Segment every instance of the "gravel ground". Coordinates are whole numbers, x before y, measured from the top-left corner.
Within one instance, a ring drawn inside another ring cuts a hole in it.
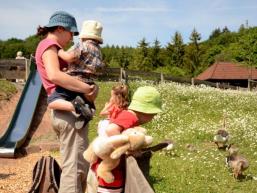
[[[13,159],[8,159],[0,158],[0,192],[3,193],[27,193],[29,190],[31,186],[32,182],[32,174],[33,168],[35,164],[41,157],[42,156],[51,155],[57,160],[59,164],[60,162],[60,156],[56,154],[57,155],[52,155],[53,154],[52,153],[45,151],[47,152],[33,153],[28,155],[24,157]]]
[[[48,150],[53,148],[58,150],[58,141],[51,127],[49,119],[50,110],[43,109],[41,108],[37,111],[38,115],[40,110],[43,111],[39,117],[39,121],[40,123],[35,126],[33,135],[31,140],[28,146],[29,151],[30,151],[28,155],[20,157],[14,159],[6,158],[0,158],[0,193],[27,193],[32,183],[32,171],[35,164],[43,155],[52,155],[60,164],[60,158],[59,153],[48,152]],[[0,100],[0,136],[3,134],[8,126],[19,99],[22,89],[18,89],[18,91],[13,97],[8,100]],[[34,147],[41,147],[37,148]]]

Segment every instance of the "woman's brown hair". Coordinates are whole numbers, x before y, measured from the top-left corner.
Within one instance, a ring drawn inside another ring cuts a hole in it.
[[[40,36],[44,36],[48,34],[48,32],[52,32],[56,30],[59,26],[49,27],[44,27],[38,26],[37,30],[37,34],[35,35]]]

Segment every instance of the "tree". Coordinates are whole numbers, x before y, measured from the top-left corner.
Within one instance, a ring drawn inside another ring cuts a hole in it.
[[[198,43],[201,39],[201,35],[197,32],[195,28],[194,28],[191,34],[190,39],[192,43],[195,47],[198,52],[199,50],[199,44]]]
[[[224,48],[222,45],[216,45],[212,46],[207,50],[206,51],[203,58],[203,64],[206,66],[212,65],[215,61],[215,59],[216,55],[220,54]]]
[[[159,68],[157,67],[163,66],[163,65],[160,54],[161,52],[161,47],[160,43],[157,39],[157,37],[154,42],[154,44],[151,51],[151,57],[150,55],[152,65],[154,69]]]
[[[35,55],[35,53],[37,46],[41,39],[39,36],[34,35],[32,36],[28,36],[30,37],[26,38],[24,43],[25,51],[23,54],[25,57],[29,58],[31,54],[34,55]]]
[[[105,45],[107,46],[101,49],[102,50],[103,60],[106,66],[115,67],[119,67],[118,63],[118,59],[117,54],[119,51],[119,47],[112,45],[113,46]]]
[[[186,54],[188,59],[189,59],[188,67],[190,72],[193,76],[196,74],[197,69],[200,65],[201,60],[200,59],[200,49],[199,42],[201,39],[201,35],[197,32],[195,28],[194,28],[191,34],[190,38],[191,42],[190,42],[188,47],[187,48],[187,54]]]
[[[212,31],[211,36],[210,34],[209,39],[213,39],[217,37],[221,34],[221,32],[220,28],[216,28],[216,29]]]
[[[118,63],[119,61],[120,67],[121,67],[125,69],[128,69],[129,63],[129,56],[126,48],[122,47],[121,48],[119,52],[118,59]]]
[[[245,28],[244,24],[241,24],[238,30],[239,33],[244,33],[246,28]]]
[[[244,37],[239,40],[239,44],[241,48],[241,55],[243,59],[244,63],[248,64],[250,66],[257,66],[257,29],[253,31],[251,32],[253,33],[249,33],[244,36]]]
[[[175,66],[181,68],[183,67],[183,59],[185,52],[185,46],[183,42],[182,36],[179,32],[175,32],[174,36],[172,38],[171,42],[169,43],[168,44],[167,48],[166,48],[169,60],[169,65],[171,66]]]
[[[14,58],[16,57],[16,53],[19,51],[22,51],[24,54],[26,50],[24,45],[24,41],[19,39],[13,38],[11,38],[4,42],[3,43],[1,47],[1,58],[7,58],[5,59],[10,58],[8,59]]]
[[[230,31],[226,25],[222,30],[222,33],[229,33]]]
[[[144,38],[140,41],[139,42],[137,47],[137,51],[135,55],[134,66],[135,68],[140,70],[149,71],[151,68],[151,61],[149,55],[149,43],[147,43],[145,38]]]

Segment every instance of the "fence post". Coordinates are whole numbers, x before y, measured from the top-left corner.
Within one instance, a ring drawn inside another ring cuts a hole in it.
[[[251,81],[252,80],[248,79],[248,90],[251,91],[252,89],[251,85]]]
[[[219,88],[219,82],[216,82],[216,88]]]
[[[160,76],[161,80],[161,83],[165,82],[164,81],[164,77],[162,72],[161,74],[161,78]]]
[[[194,78],[191,78],[191,83],[194,87],[195,84],[194,83]]]
[[[32,58],[28,59],[25,59],[25,81],[27,81],[30,71],[31,59]]]
[[[120,80],[118,80],[122,83],[127,84],[127,80],[128,78],[126,72],[123,68],[120,68]]]

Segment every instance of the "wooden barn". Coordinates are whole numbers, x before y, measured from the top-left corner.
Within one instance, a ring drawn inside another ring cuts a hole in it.
[[[219,63],[215,63],[203,72],[196,77],[196,79],[200,80],[204,80],[217,83],[233,85],[233,86],[248,87],[249,85],[249,80],[256,81],[257,81],[257,69],[254,67],[247,67],[241,64],[228,62],[217,62]]]

